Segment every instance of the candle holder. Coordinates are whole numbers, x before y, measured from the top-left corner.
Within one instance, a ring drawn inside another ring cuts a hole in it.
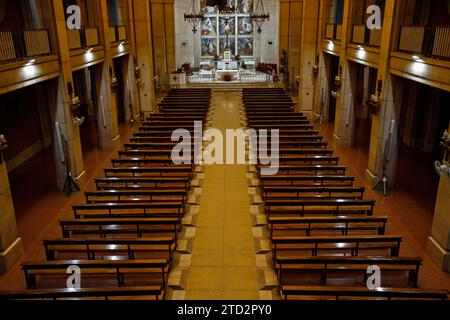
[[[370,110],[372,114],[377,115],[379,111],[380,107],[380,103],[378,95],[374,94],[370,96],[369,102]]]

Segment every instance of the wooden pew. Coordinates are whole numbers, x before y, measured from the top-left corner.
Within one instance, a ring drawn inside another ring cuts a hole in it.
[[[188,177],[192,179],[193,171],[191,166],[181,165],[180,166],[166,167],[157,166],[149,167],[110,167],[104,168],[105,177],[162,177],[175,176]]]
[[[248,118],[269,118],[272,116],[277,117],[288,118],[292,116],[295,117],[302,117],[305,116],[301,113],[294,112],[291,110],[283,111],[281,110],[275,114],[270,111],[262,109],[263,110],[258,110],[255,108],[252,110],[246,110],[247,119]]]
[[[435,300],[448,300],[448,291],[444,290],[437,290],[409,288],[380,288],[373,290],[363,287],[324,286],[282,286],[281,291],[285,301],[292,297],[297,298],[303,298],[308,300],[317,299],[347,300],[358,299],[378,299],[383,298],[387,300],[407,300],[405,299],[418,300],[428,299]]]
[[[163,236],[172,236],[176,241],[178,232],[180,228],[179,219],[167,217],[165,218],[119,218],[115,219],[111,218],[101,219],[88,219],[60,220],[59,223],[61,228],[62,236],[65,238],[71,238],[79,236],[84,237],[92,236],[96,238],[104,238],[118,236],[133,236],[139,238],[152,235]]]
[[[294,174],[286,175],[280,174],[271,176],[262,175],[259,177],[261,189],[267,186],[331,186],[353,186],[355,178],[351,176],[339,175],[292,175]]]
[[[130,260],[154,258],[165,259],[172,262],[173,251],[175,250],[176,244],[173,237],[154,237],[150,238],[140,238],[128,239],[124,238],[114,239],[83,239],[79,238],[61,239],[47,239],[43,240],[43,245],[45,249],[46,259],[50,261],[58,260],[77,259],[98,260],[107,260],[108,257],[121,257]]]
[[[272,247],[275,258],[281,250],[287,254],[298,254],[301,252],[309,252],[311,256],[317,256],[323,252],[334,255],[338,254],[345,255],[350,252],[350,256],[359,256],[362,252],[366,253],[375,251],[379,256],[378,252],[383,252],[383,256],[388,251],[392,257],[399,256],[400,244],[402,240],[402,236],[394,235],[349,235],[339,236],[322,235],[318,236],[272,236]]]
[[[332,166],[323,165],[307,166],[294,166],[285,165],[283,166],[279,166],[278,170],[278,174],[288,175],[293,174],[297,174],[303,173],[301,174],[318,175],[324,175],[328,174],[335,175],[345,175],[347,168],[344,166],[336,166],[338,165]],[[258,169],[262,168],[258,165]],[[260,173],[260,170],[257,171]]]
[[[167,134],[167,132],[171,133],[175,130],[180,129],[180,125],[175,125],[169,124],[171,125],[153,125],[141,126],[137,129],[144,132],[149,131],[158,131],[163,132]],[[193,122],[190,122],[186,124],[181,128],[183,129],[194,132],[194,128],[195,126]]]
[[[170,157],[153,157],[151,158],[131,158],[111,159],[111,162],[114,168],[119,167],[132,167],[130,168],[138,167],[161,166],[170,168],[179,166],[174,163]],[[193,160],[190,165],[193,169],[194,162]],[[183,164],[184,167],[189,164]]]
[[[191,125],[196,121],[204,122],[198,119],[190,120],[179,120],[167,119],[165,120],[155,119],[152,121],[147,121],[141,122],[142,127],[143,126],[173,126],[184,127],[188,125]]]
[[[194,149],[195,145],[193,141],[190,143],[180,143],[176,142],[168,143],[125,143],[124,146],[125,150],[157,150],[165,150],[169,152],[171,152],[173,148],[176,144],[177,145],[181,147]]]
[[[313,148],[311,149],[301,148],[279,147],[279,151],[278,149],[279,154],[286,155],[307,155],[305,156],[314,155],[318,155],[329,156],[334,154],[333,150],[329,149]],[[261,148],[259,149],[260,155],[263,151],[266,154],[271,154],[269,153],[273,150],[269,149]]]
[[[150,190],[162,187],[167,188],[182,187],[186,189],[190,186],[191,181],[189,177],[134,177],[130,178],[124,177],[110,177],[106,178],[99,178],[95,179],[96,188],[99,190],[114,190],[111,188],[115,188],[115,190],[130,190],[138,188],[142,189],[146,188]]]
[[[117,152],[120,158],[152,158],[152,157],[156,158],[160,157],[161,158],[166,158],[176,162],[177,161],[188,160],[193,161],[194,154],[194,150],[191,149],[191,154],[186,155],[186,154],[180,156],[177,151],[173,156],[172,153],[172,149],[156,149],[154,150],[121,150]]]
[[[78,300],[80,299],[85,300],[99,299],[108,300],[128,300],[132,299],[147,300],[159,300],[163,298],[163,289],[159,286],[144,286],[140,287],[127,287],[105,288],[66,289],[50,289],[30,290],[0,291],[0,300],[73,300],[71,299]]]
[[[155,146],[161,145],[166,145],[166,147],[172,146],[170,147],[172,147],[179,143],[171,140],[171,134],[170,136],[166,136],[153,137],[147,136],[134,136],[130,137],[130,142],[133,143],[146,143],[155,144]],[[190,143],[195,145],[193,141]]]
[[[96,191],[85,192],[86,204],[102,203],[151,203],[158,202],[179,201],[185,203],[187,200],[187,191],[184,189],[161,189],[156,190],[118,190]]]
[[[278,159],[280,165],[289,165],[300,164],[304,165],[306,164],[315,165],[322,164],[331,165],[335,164],[337,165],[339,161],[339,157],[333,156],[304,156],[280,155]],[[270,157],[258,157],[259,163],[264,165],[272,160]]]
[[[375,200],[343,199],[316,199],[314,200],[285,199],[281,200],[267,200],[264,204],[265,212],[269,217],[275,214],[278,215],[293,215],[302,216],[311,214],[318,215],[343,215],[354,214],[371,216],[373,213],[375,204]]]
[[[181,121],[189,122],[189,121],[193,122],[194,121],[204,121],[206,116],[206,114],[202,112],[197,113],[199,114],[195,114],[189,113],[176,115],[172,113],[158,113],[152,114],[144,120],[149,123],[155,122],[158,122],[165,123],[163,122]]]
[[[94,277],[94,280],[100,276],[102,281],[116,280],[118,288],[126,286],[126,280],[127,276],[143,276],[138,279],[139,285],[151,285],[160,286],[164,289],[166,282],[166,274],[169,270],[169,262],[165,259],[152,259],[150,260],[67,260],[34,262],[26,262],[22,264],[22,269],[24,273],[27,289],[35,289],[39,287],[38,282],[42,282],[47,277],[51,277],[53,281],[56,276],[62,277],[62,286],[66,285],[67,276],[66,269],[71,266],[77,266],[82,270],[83,284],[85,288],[90,278]]]
[[[280,133],[293,132],[303,131],[308,130],[314,130],[314,126],[312,125],[298,124],[289,124],[271,125],[263,124],[265,125],[253,124],[255,125],[250,125],[251,128],[256,130],[260,130],[267,129],[267,130],[274,129],[279,130]]]
[[[334,232],[338,232],[342,235],[348,235],[349,233],[367,231],[380,235],[385,235],[386,225],[388,221],[387,217],[377,216],[350,217],[346,216],[332,217],[320,216],[318,217],[272,217],[268,218],[268,228],[270,232],[270,238],[272,239],[274,235],[288,235],[288,233],[300,233],[306,236],[310,236],[314,233]]]
[[[264,187],[261,191],[264,200],[289,199],[319,199],[323,198],[332,199],[363,199],[365,188],[361,187],[307,187],[285,186],[277,186],[275,187]]]
[[[257,119],[251,118],[247,121],[249,125],[249,126],[258,125],[264,125],[272,127],[272,126],[283,125],[288,125],[292,124],[299,125],[306,125],[310,124],[310,121],[305,119],[295,119],[297,118],[289,119],[267,119]]]
[[[292,134],[288,135],[284,134],[280,134],[278,137],[280,146],[287,145],[291,145],[292,143],[311,142],[319,142],[323,141],[323,137],[321,136],[310,134],[309,133],[305,135],[296,135]],[[259,141],[264,142],[269,142],[270,144],[271,138],[270,136],[266,137],[259,136]]]
[[[315,273],[320,275],[320,285],[324,286],[327,285],[327,277],[329,273],[360,273],[362,277],[361,282],[366,282],[368,266],[375,265],[379,266],[382,272],[387,272],[408,273],[408,282],[413,287],[417,287],[420,267],[422,265],[423,259],[419,257],[366,257],[362,256],[356,257],[336,257],[332,256],[328,257],[287,256],[286,256],[278,255],[276,262],[276,269],[280,285],[286,284],[284,278],[288,275],[294,273],[294,274]]]
[[[298,113],[292,113],[284,115],[275,114],[271,116],[266,114],[250,113],[247,114],[247,118],[248,120],[257,121],[269,121],[272,119],[278,121],[289,121],[289,119],[296,120],[307,120],[309,119],[305,116]]]
[[[76,205],[72,206],[73,213],[75,219],[82,218],[112,218],[123,217],[127,218],[166,217],[177,217],[181,222],[181,218],[184,213],[184,203],[181,201],[170,201],[165,202],[139,203],[101,203]]]

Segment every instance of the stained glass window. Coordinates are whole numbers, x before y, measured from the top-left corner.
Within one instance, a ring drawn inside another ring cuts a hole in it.
[[[237,10],[232,13],[220,13],[217,7],[213,7],[207,6],[206,1],[201,0],[201,7],[205,17],[201,27],[201,53],[202,57],[209,58],[213,57],[217,55],[222,58],[226,47],[231,51],[232,56],[238,55],[242,57],[253,57],[253,49],[254,25],[250,18],[250,13],[253,8],[253,0],[229,0],[228,6],[235,8]]]

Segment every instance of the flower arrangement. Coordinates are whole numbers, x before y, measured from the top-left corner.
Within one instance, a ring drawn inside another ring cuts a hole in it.
[[[229,73],[224,73],[222,76],[222,81],[226,81],[228,82],[233,80],[233,74]]]

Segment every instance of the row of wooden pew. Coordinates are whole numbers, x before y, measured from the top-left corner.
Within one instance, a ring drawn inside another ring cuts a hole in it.
[[[282,298],[290,299],[448,299],[448,292],[444,290],[430,290],[418,289],[419,270],[422,263],[422,257],[400,257],[402,235],[386,235],[387,217],[374,215],[375,200],[365,198],[365,189],[355,185],[355,178],[347,175],[345,166],[339,165],[339,159],[306,117],[294,110],[295,105],[291,98],[281,89],[249,89],[243,89],[243,100],[246,110],[248,127],[255,129],[279,129],[279,141],[280,166],[277,175],[262,175],[263,159],[257,165],[260,192],[263,199],[268,231],[273,253],[273,266],[277,274]],[[373,290],[366,286],[368,267],[374,265],[381,267],[381,287]]]
[[[188,205],[188,196],[194,169],[193,165],[175,165],[171,158],[171,151],[176,142],[171,141],[172,131],[180,127],[192,131],[194,121],[205,121],[210,103],[211,91],[207,89],[176,89],[169,92],[159,105],[159,113],[153,114],[140,124],[136,133],[111,162],[111,166],[104,169],[104,176],[95,180],[96,190],[85,192],[86,203],[72,206],[73,219],[60,220],[62,238],[46,239],[42,242],[46,257],[45,261],[23,263],[22,267],[25,277],[27,291],[0,292],[0,299],[161,299],[165,296],[168,276],[172,266],[182,219]],[[80,267],[81,273],[81,289],[71,290],[66,289],[67,269],[72,266]]]

